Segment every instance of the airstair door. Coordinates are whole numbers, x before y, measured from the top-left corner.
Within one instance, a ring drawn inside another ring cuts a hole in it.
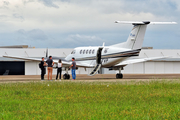
[[[96,59],[96,64],[92,71],[91,71],[89,75],[92,76],[94,76],[98,71],[101,67],[101,54],[103,47],[100,47],[97,52]]]

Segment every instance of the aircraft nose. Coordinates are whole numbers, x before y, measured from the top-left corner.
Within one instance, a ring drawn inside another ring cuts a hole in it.
[[[72,57],[73,56],[69,55],[65,58],[67,61],[71,61]]]

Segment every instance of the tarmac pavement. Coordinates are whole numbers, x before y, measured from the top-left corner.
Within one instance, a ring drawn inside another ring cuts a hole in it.
[[[180,80],[180,74],[123,74],[123,79],[116,79],[115,74],[98,74],[94,76],[90,76],[83,74],[77,74],[76,78],[78,78],[74,81],[125,81],[136,80],[134,81],[139,80],[137,81],[141,80],[146,81],[144,80],[149,80],[166,79],[170,80],[173,79]],[[18,82],[35,81],[41,81],[40,79],[40,75],[5,75],[1,75],[0,78],[0,82]],[[55,80],[55,76],[57,75],[53,75],[53,80]],[[47,82],[47,77],[45,74],[45,79]],[[67,79],[66,81],[68,81]]]

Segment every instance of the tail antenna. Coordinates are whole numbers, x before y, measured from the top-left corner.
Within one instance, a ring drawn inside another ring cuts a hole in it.
[[[48,47],[46,50],[46,59],[48,56]]]
[[[105,42],[104,41],[102,46],[104,47],[105,46]]]

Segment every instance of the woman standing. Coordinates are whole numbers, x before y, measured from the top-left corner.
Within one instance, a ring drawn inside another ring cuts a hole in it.
[[[58,75],[60,72],[59,80],[61,80],[61,76],[62,68],[62,63],[60,58],[57,65],[58,69],[57,70],[56,80],[58,79]]]

